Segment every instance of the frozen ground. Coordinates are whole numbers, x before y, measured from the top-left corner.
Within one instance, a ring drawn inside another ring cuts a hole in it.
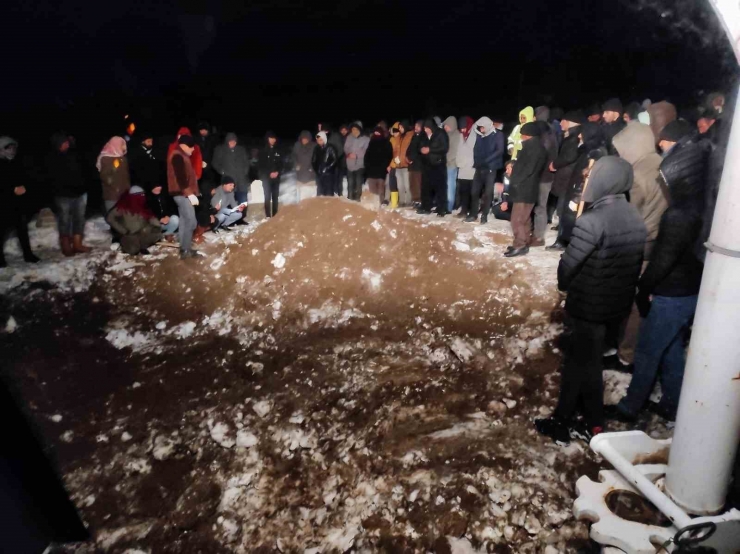
[[[595,475],[601,463],[579,442],[562,449],[534,434],[532,419],[550,413],[557,395],[561,315],[555,275],[559,255],[539,249],[511,261],[501,256],[510,239],[509,224],[493,221],[484,227],[449,218],[421,217],[408,210],[373,212],[341,200],[318,199],[281,210],[277,217],[208,238],[204,259],[181,262],[173,249],[154,249],[151,256],[132,258],[112,250],[102,220],[88,222],[88,242],[96,248],[92,254],[65,260],[57,252],[54,229],[32,227],[32,243],[44,263],[24,267],[14,240],[6,248],[11,267],[0,271],[0,348],[62,470],[67,487],[96,538],[93,545],[59,545],[54,552],[443,552],[591,552],[587,527],[571,518],[575,479],[584,474]],[[613,404],[623,392],[628,380],[607,371],[606,398]],[[653,419],[643,424],[654,436],[666,436],[666,429]]]

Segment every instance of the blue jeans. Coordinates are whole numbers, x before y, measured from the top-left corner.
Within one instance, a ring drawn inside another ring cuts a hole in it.
[[[57,208],[58,228],[60,236],[84,235],[85,215],[87,200],[87,193],[77,197],[55,197],[55,203]]]
[[[659,368],[661,386],[663,394],[660,404],[668,413],[676,413],[684,374],[686,333],[693,320],[698,299],[697,295],[684,297],[670,297],[654,296],[649,314],[641,323],[634,359],[634,371],[627,395],[620,401],[618,408],[621,412],[631,415],[636,415],[650,396]]]
[[[161,225],[162,233],[165,235],[174,235],[178,229],[179,223],[179,217],[176,215],[171,215],[169,221],[166,225]]]
[[[236,190],[235,193],[235,197],[237,204],[241,204],[248,201],[248,191],[246,190],[242,191]]]
[[[197,226],[197,222],[194,208],[188,198],[184,196],[174,196],[173,198],[177,206],[179,215],[179,233],[180,250],[186,252],[191,250],[192,244],[193,234]]]
[[[229,208],[222,208],[215,216],[216,220],[216,224],[215,228],[223,227],[227,227],[241,220],[244,214],[240,211]]]
[[[455,203],[457,184],[458,168],[451,168],[447,167],[447,200],[448,206],[447,208],[450,213],[452,211]]]

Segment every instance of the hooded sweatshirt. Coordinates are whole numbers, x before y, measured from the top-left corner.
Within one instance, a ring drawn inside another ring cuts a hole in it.
[[[461,139],[461,135],[458,129],[457,119],[453,116],[449,116],[443,123],[443,127],[448,126],[451,131],[447,131],[449,147],[447,154],[447,168],[457,168],[457,160],[456,160]]]
[[[496,130],[491,119],[484,116],[474,123],[475,132],[478,136],[474,146],[474,169],[496,171],[504,167],[503,161],[505,150],[505,141],[503,133]],[[478,127],[483,127],[484,131],[481,133]]]
[[[649,126],[634,121],[613,138],[613,144],[620,157],[632,165],[634,173],[634,182],[630,194],[630,203],[637,208],[644,220],[647,230],[647,237],[645,251],[645,258],[650,260],[650,255],[659,230],[662,215],[668,206],[668,200],[661,188],[659,181],[659,170],[662,160],[661,156],[656,152],[653,134]]]
[[[606,156],[597,161],[592,169],[583,198],[589,205],[577,220],[571,241],[562,256],[558,269],[558,288],[568,293],[565,309],[571,317],[597,323],[604,323],[626,318],[631,310],[642,265],[644,244],[647,233],[641,217],[636,208],[628,203],[625,196],[633,184],[633,167],[626,161],[614,156]]]
[[[478,133],[473,131],[474,122],[470,117],[462,118],[458,123],[460,128],[460,122],[465,124],[462,126],[460,143],[458,149],[456,162],[459,169],[458,178],[464,180],[472,180],[475,174],[474,161],[474,151],[478,136]]]
[[[240,192],[248,192],[250,183],[248,176],[250,168],[250,162],[249,157],[245,148],[237,143],[233,149],[229,146],[229,142],[238,140],[235,133],[227,133],[223,143],[214,150],[213,166],[220,176],[228,175],[234,178],[236,186],[236,190]]]
[[[507,149],[511,156],[511,160],[517,160],[518,152],[522,149],[521,130],[522,125],[520,117],[525,116],[525,124],[535,120],[534,110],[530,105],[519,112],[519,118],[520,122],[513,130],[508,139],[508,145]]]
[[[649,123],[654,135],[655,144],[658,144],[660,140],[659,137],[662,130],[667,124],[677,119],[677,111],[674,105],[665,101],[651,104],[647,109],[649,117]]]
[[[308,183],[316,180],[316,176],[312,164],[314,150],[317,146],[311,134],[307,129],[300,133],[298,140],[293,147],[293,162],[296,169],[296,178],[299,183]],[[304,145],[301,141],[304,137],[308,139],[308,143]]]
[[[356,154],[355,158],[346,157],[346,163],[348,171],[357,171],[365,168],[364,162],[365,156],[369,143],[369,137],[362,135],[362,128],[358,126],[360,133],[359,137],[355,137],[351,133],[348,135],[344,144],[344,150],[345,156],[352,154]]]

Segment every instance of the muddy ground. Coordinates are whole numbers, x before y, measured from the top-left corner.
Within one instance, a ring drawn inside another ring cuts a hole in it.
[[[0,335],[0,353],[7,373],[18,387],[84,520],[96,538],[91,544],[57,545],[57,553],[384,552],[593,552],[586,525],[571,517],[575,480],[585,473],[595,479],[601,464],[581,442],[562,449],[535,434],[531,420],[550,413],[557,397],[562,313],[553,277],[558,255],[541,251],[528,258],[508,260],[501,256],[509,230],[503,225],[484,228],[403,213],[375,212],[335,199],[318,199],[284,209],[273,220],[210,238],[203,259],[182,262],[168,249],[156,250],[151,257],[133,259],[111,251],[99,255],[87,287],[65,287],[30,281],[5,291],[0,312],[11,315],[16,327]]]

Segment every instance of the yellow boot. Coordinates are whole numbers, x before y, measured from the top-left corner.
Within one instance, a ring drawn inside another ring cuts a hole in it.
[[[391,192],[390,195],[390,209],[394,209],[398,208],[399,194],[398,192]]]

